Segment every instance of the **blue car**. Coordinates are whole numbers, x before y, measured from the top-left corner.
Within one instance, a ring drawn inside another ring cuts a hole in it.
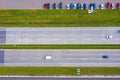
[[[94,3],[93,6],[93,10],[96,10],[97,8],[96,3]]]
[[[56,4],[55,2],[52,6],[53,9],[56,9]]]
[[[108,55],[104,55],[103,54],[102,58],[106,59],[110,57]]]
[[[70,9],[74,9],[74,4],[72,3],[70,3]]]
[[[62,9],[62,3],[61,1],[58,5],[59,9]]]
[[[85,2],[83,5],[83,9],[86,10],[87,8],[87,6]]]

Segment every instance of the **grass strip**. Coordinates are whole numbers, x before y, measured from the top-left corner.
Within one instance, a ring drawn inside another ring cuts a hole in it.
[[[0,49],[120,49],[120,44],[0,44]]]
[[[120,75],[120,67],[0,67],[0,75],[17,75],[32,76],[77,76],[77,69],[80,69],[80,73],[82,76],[87,75]]]
[[[0,10],[0,26],[5,27],[17,27],[21,26],[28,27],[59,27],[81,27],[79,26],[86,27],[92,27],[97,26],[99,27],[110,26],[108,27],[113,26],[120,26],[120,11],[116,9],[110,10],[104,9],[106,10],[97,10],[92,13],[93,14],[88,14],[88,11],[86,10]]]

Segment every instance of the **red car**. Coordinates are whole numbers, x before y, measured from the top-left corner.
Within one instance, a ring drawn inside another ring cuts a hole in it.
[[[110,9],[111,7],[111,3],[109,1],[107,4],[107,9]]]
[[[117,9],[120,9],[120,3],[117,3]]]
[[[48,9],[47,4],[44,4],[44,9]]]

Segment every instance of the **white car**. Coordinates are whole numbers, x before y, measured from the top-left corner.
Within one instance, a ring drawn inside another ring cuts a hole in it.
[[[74,4],[74,9],[76,9],[76,4]]]
[[[47,60],[51,60],[52,58],[52,56],[45,56],[46,61]]]
[[[106,39],[112,39],[112,35],[106,35]]]
[[[67,9],[70,9],[70,5],[68,4],[66,5]]]
[[[100,9],[104,9],[104,4],[100,4]]]

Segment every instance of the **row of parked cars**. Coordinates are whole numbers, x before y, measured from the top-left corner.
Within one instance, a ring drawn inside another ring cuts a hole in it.
[[[105,4],[100,4],[100,9],[105,9],[103,8],[112,9],[116,9],[114,8],[120,9],[120,3],[114,4],[110,2],[106,2],[108,3],[104,5]]]
[[[77,4],[71,3],[66,5],[66,9],[77,9],[86,10],[88,6],[91,10],[92,7],[94,11],[95,10],[97,9],[97,4],[95,3],[90,3],[87,7],[87,4],[86,3],[82,4],[78,3]],[[106,9],[104,8],[111,9],[116,9],[114,8],[120,9],[120,3],[114,4],[110,2],[105,3],[107,4],[100,4],[99,7],[101,9]],[[63,3],[61,2],[57,4],[55,3],[54,2],[51,6],[50,3],[45,3],[43,7],[45,8],[43,9],[50,9],[52,6],[52,9],[58,9],[56,8],[61,9],[63,8]]]
[[[63,7],[63,5],[61,1],[58,5],[55,3],[52,4],[52,9],[56,9],[58,7],[60,9],[64,8]],[[50,7],[50,3],[45,3],[43,7],[45,8],[43,9],[50,9],[51,5]]]

